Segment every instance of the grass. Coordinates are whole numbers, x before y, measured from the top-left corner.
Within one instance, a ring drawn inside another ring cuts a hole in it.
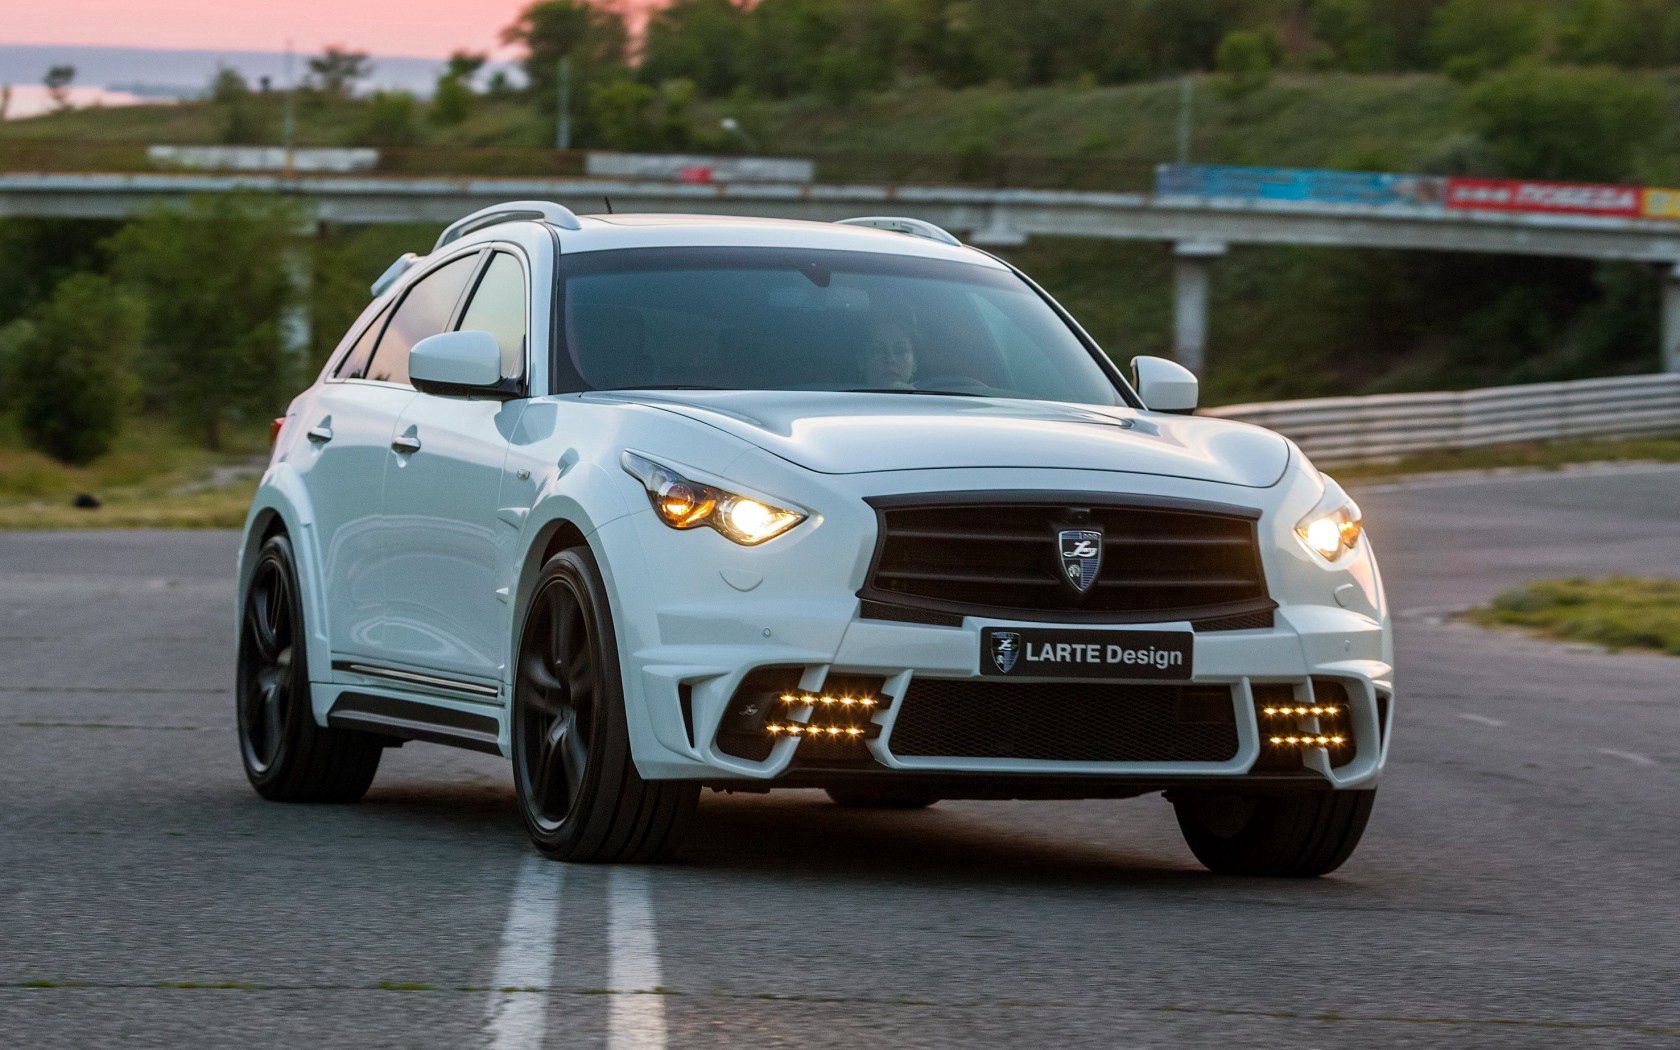
[[[1524,628],[1551,638],[1602,645],[1614,651],[1628,649],[1659,652],[1680,657],[1680,578],[1652,578],[1615,577],[1603,580],[1572,579],[1536,582],[1501,594],[1488,606],[1471,611],[1468,618],[1481,625]]]
[[[225,449],[216,453],[192,445],[170,426],[151,420],[132,420],[106,455],[83,467],[66,466],[25,447],[10,420],[0,422],[0,529],[157,528],[236,528],[242,523],[257,481],[250,473],[266,451],[266,435],[251,430],[232,434]],[[71,503],[80,492],[95,496],[104,504],[98,509],[75,508]]]
[[[1600,462],[1680,462],[1680,436],[1639,439],[1522,443],[1456,451],[1446,451],[1410,456],[1393,463],[1363,464],[1329,468],[1338,480],[1355,480],[1367,483],[1412,474],[1509,468],[1559,469],[1571,465]]]

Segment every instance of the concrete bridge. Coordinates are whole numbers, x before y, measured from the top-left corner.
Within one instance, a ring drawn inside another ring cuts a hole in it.
[[[1147,240],[1172,244],[1175,252],[1175,345],[1179,361],[1200,372],[1205,362],[1211,268],[1232,245],[1287,245],[1495,253],[1650,263],[1662,290],[1662,368],[1680,373],[1680,224],[1652,220],[1443,210],[1422,206],[1340,205],[1119,193],[905,186],[749,183],[700,184],[574,179],[343,176],[293,177],[257,174],[12,174],[0,174],[0,216],[121,219],[162,201],[179,201],[196,194],[245,191],[280,193],[301,202],[312,224],[446,223],[488,204],[512,199],[549,199],[585,212],[604,210],[609,197],[617,210],[720,213],[830,221],[861,214],[904,214],[936,223],[982,246],[1017,246],[1036,236]]]

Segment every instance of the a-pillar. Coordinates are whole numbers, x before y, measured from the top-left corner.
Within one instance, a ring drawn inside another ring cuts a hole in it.
[[[1204,374],[1209,329],[1210,263],[1225,254],[1228,248],[1224,243],[1212,241],[1182,241],[1175,245],[1175,282],[1174,349],[1177,362],[1199,376]]]

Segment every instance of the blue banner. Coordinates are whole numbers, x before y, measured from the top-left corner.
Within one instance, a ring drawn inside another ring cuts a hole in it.
[[[1442,205],[1445,181],[1439,177],[1401,174],[1352,172],[1318,169],[1301,169],[1211,165],[1164,164],[1157,167],[1156,192],[1160,195],[1234,198],[1272,201],[1372,205]]]

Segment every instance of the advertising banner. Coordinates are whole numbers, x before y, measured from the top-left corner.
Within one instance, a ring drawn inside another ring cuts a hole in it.
[[[1163,164],[1157,168],[1157,194],[1337,204],[1386,205],[1440,205],[1444,180],[1438,177],[1388,173],[1371,173],[1327,170],[1210,165]]]
[[[1673,220],[1680,220],[1680,189],[1646,188],[1643,193],[1641,214],[1647,218]]]
[[[1453,177],[1446,180],[1445,204],[1448,209],[1626,217],[1638,217],[1642,214],[1643,192],[1640,188],[1615,185]]]

